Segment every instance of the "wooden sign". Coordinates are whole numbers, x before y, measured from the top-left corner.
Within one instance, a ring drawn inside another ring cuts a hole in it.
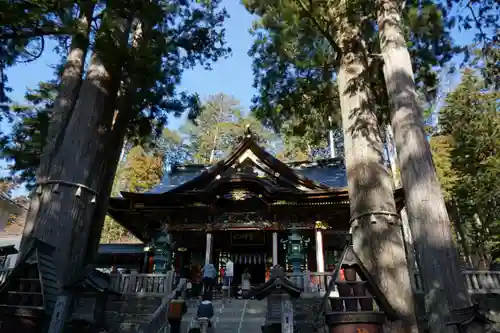
[[[234,246],[248,246],[265,245],[265,233],[258,231],[231,231],[231,244]]]

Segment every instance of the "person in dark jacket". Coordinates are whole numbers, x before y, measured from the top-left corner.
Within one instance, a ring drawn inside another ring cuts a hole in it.
[[[203,296],[202,301],[198,307],[197,312],[197,319],[200,323],[206,321],[208,322],[208,327],[212,327],[211,320],[214,315],[214,310],[213,305],[211,301],[211,293],[209,293],[205,292]]]

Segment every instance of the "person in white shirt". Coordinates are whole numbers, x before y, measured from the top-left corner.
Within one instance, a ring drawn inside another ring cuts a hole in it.
[[[229,296],[230,298],[232,285],[234,274],[234,263],[230,260],[232,259],[228,259],[228,260],[226,263],[225,275],[224,280],[224,285],[228,287],[229,291]]]
[[[232,279],[234,275],[234,263],[229,259],[226,263],[225,275],[228,279],[228,281],[232,282]]]
[[[243,293],[250,291],[251,287],[251,276],[248,268],[245,268],[244,272],[242,275],[242,289]]]

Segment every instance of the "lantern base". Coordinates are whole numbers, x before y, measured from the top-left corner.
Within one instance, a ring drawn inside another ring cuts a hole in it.
[[[342,313],[329,313],[325,314],[327,324],[329,333],[382,333],[386,316],[382,313],[376,313],[370,312],[366,313],[352,312],[346,312]]]

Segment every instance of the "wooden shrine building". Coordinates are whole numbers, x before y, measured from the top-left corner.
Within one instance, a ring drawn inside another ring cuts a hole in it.
[[[160,185],[145,193],[122,192],[122,197],[110,199],[109,214],[117,221],[147,245],[154,244],[160,232],[166,230],[172,239],[175,265],[197,264],[203,265],[207,260],[221,267],[229,257],[235,264],[235,277],[240,276],[243,269],[248,268],[252,275],[254,284],[263,281],[266,267],[277,263],[289,269],[285,245],[291,230],[295,230],[301,237],[304,250],[303,269],[321,272],[331,269],[345,243],[345,238],[349,231],[349,220],[350,216],[345,167],[342,158],[331,159],[313,162],[301,162],[285,163],[275,158],[258,145],[249,130],[246,136],[226,159],[214,165],[175,165]],[[401,190],[395,190],[396,204],[399,210],[403,203],[403,194]]]

